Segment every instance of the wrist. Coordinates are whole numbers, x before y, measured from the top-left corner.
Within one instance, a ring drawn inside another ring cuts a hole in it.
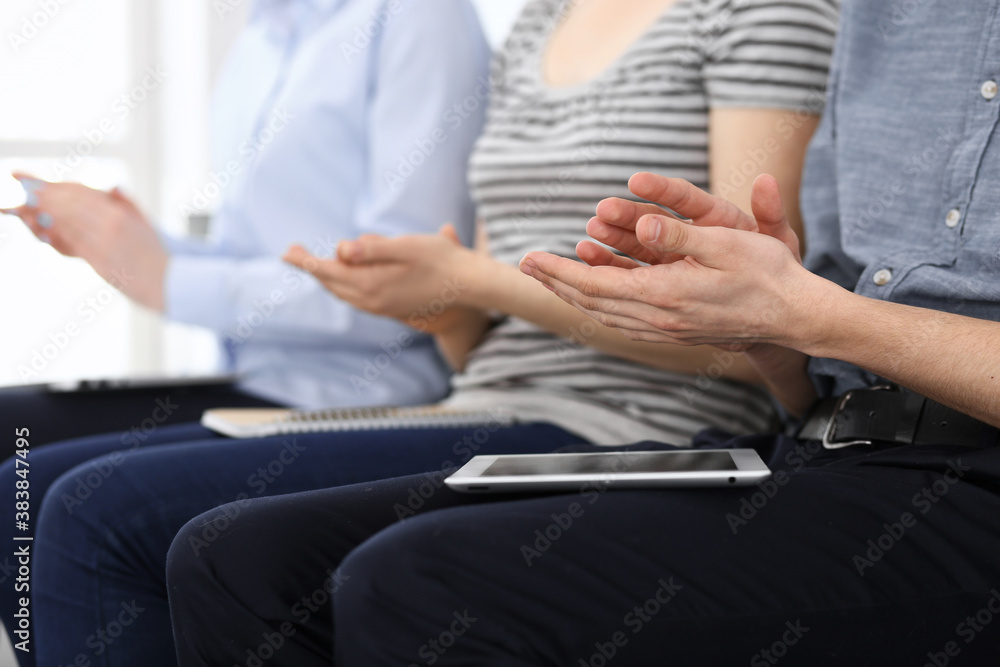
[[[494,302],[491,296],[491,291],[499,277],[497,261],[488,255],[472,250],[465,249],[462,254],[461,261],[456,263],[457,271],[456,283],[460,285],[455,305],[461,308],[488,311],[493,307]]]
[[[813,357],[829,356],[829,352],[837,347],[837,341],[843,338],[844,324],[850,320],[849,313],[854,309],[854,302],[858,297],[854,294],[827,280],[808,272],[808,280],[802,282],[802,287],[791,309],[791,316],[786,319],[787,324],[771,342],[785,348],[789,348]]]

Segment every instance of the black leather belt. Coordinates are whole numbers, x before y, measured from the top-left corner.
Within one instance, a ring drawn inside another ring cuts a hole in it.
[[[957,445],[975,447],[1000,446],[1000,430],[985,423],[918,394],[892,387],[878,387],[870,389],[850,391],[839,397],[818,402],[813,408],[796,435],[801,439],[821,441],[826,449],[836,449],[857,445]]]

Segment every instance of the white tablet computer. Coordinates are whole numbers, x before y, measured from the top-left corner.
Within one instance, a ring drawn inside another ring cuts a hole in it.
[[[444,481],[455,491],[474,493],[540,491],[575,491],[586,485],[619,488],[693,487],[751,485],[771,477],[771,472],[753,449],[697,450],[571,453],[523,455],[476,456]]]

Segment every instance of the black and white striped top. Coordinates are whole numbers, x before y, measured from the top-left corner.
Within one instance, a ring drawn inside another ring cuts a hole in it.
[[[494,66],[494,94],[486,128],[471,160],[470,180],[494,257],[515,265],[527,251],[542,250],[571,258],[598,201],[609,196],[630,197],[626,185],[631,174],[645,170],[685,178],[702,187],[708,187],[708,110],[716,106],[790,109],[786,122],[795,122],[795,111],[818,113],[821,108],[838,15],[838,0],[679,0],[605,72],[586,84],[553,90],[542,78],[542,60],[549,37],[572,0],[530,0]],[[713,425],[738,434],[766,429],[773,414],[769,398],[757,389],[717,378],[719,368],[709,366],[697,377],[651,369],[554,336],[523,320],[508,318],[495,327],[470,358],[466,371],[453,380],[457,400],[477,393],[504,402],[531,418],[546,419],[604,445],[652,437],[683,446],[700,430]],[[775,127],[776,140],[788,130]]]

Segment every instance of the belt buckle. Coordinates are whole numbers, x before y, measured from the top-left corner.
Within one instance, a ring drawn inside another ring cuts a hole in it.
[[[830,420],[826,428],[821,442],[824,449],[831,450],[837,450],[853,446],[864,445],[871,446],[876,443],[871,440],[858,440],[839,442],[834,442],[831,438],[835,425],[837,416],[846,406],[857,390],[852,390],[845,393],[840,399],[831,415]],[[862,391],[868,391],[885,390],[890,391],[895,390],[895,387],[886,385],[878,385]]]

